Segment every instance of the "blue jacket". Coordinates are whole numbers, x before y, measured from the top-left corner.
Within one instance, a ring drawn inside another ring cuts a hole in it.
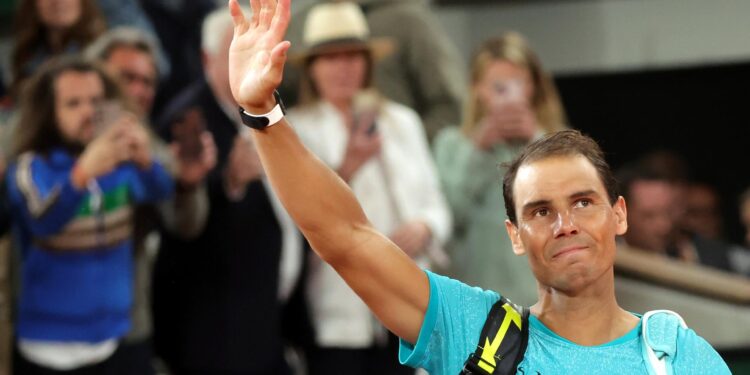
[[[98,342],[124,335],[130,329],[129,314],[132,302],[132,253],[133,211],[135,203],[159,201],[166,198],[173,192],[173,182],[162,166],[155,161],[148,170],[142,170],[131,163],[122,164],[109,174],[100,177],[86,189],[78,190],[72,185],[70,174],[76,159],[64,150],[56,148],[47,157],[29,153],[23,154],[7,171],[7,186],[15,233],[22,252],[21,290],[16,333],[19,338],[37,340]]]

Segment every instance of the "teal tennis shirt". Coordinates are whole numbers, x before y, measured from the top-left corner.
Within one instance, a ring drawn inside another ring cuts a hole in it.
[[[487,315],[492,306],[501,297],[497,293],[470,286],[449,278],[426,271],[430,284],[430,297],[428,309],[415,346],[401,340],[399,357],[403,364],[417,368],[423,368],[433,375],[455,375],[460,372],[466,359],[475,349]],[[529,322],[529,340],[523,361],[518,365],[517,374],[529,375],[584,374],[648,374],[648,365],[641,356],[641,324],[621,337],[599,346],[581,346],[557,335],[532,315]],[[692,330],[680,328],[678,332],[677,349],[673,364],[675,374],[684,375],[731,374],[726,364],[712,347]]]

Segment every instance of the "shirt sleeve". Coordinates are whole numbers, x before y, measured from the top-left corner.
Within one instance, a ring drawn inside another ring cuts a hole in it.
[[[170,175],[159,162],[154,161],[149,168],[143,169],[139,168],[134,165],[129,166],[134,172],[135,178],[131,186],[133,198],[137,203],[149,203],[161,201],[171,197],[174,190],[174,184]]]
[[[498,167],[498,163],[493,154],[479,150],[461,132],[458,128],[451,127],[443,130],[439,133],[434,143],[435,160],[444,192],[454,214],[454,219],[459,226],[466,225],[468,218],[478,205],[482,205],[481,198],[487,190],[494,187],[499,190],[501,176]]]
[[[414,213],[416,218],[423,221],[428,225],[437,244],[441,246],[449,239],[452,229],[452,216],[447,202],[442,191],[437,172],[421,121],[415,112],[402,106],[403,110],[403,126],[405,138],[400,141],[408,141],[411,152],[412,162],[421,167],[417,170],[420,174],[419,182],[422,186],[420,195],[415,199],[418,203]]]
[[[20,219],[33,235],[41,237],[57,234],[76,214],[86,194],[85,188],[80,190],[74,187],[69,174],[57,174],[52,171],[44,159],[30,154],[22,154],[16,163],[9,168],[7,175],[8,199],[15,218]]]
[[[481,330],[487,315],[492,306],[500,297],[497,293],[470,286],[449,278],[425,270],[430,282],[430,298],[427,311],[416,343],[412,344],[402,340],[400,342],[399,359],[402,364],[417,368],[423,368],[433,374],[458,374],[466,359],[476,348]]]
[[[717,375],[732,374],[725,362],[706,340],[696,334],[695,330],[689,329],[680,329],[678,336],[678,346],[673,364],[673,373],[683,375],[699,375],[706,374]]]

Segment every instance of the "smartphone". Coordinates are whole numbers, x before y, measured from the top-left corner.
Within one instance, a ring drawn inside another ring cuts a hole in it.
[[[96,107],[92,121],[94,130],[94,136],[96,137],[102,134],[120,119],[124,112],[124,110],[120,102],[116,101],[104,101]]]
[[[377,125],[376,121],[382,106],[382,98],[375,92],[371,90],[366,90],[355,95],[353,104],[354,118],[354,126],[358,128],[361,127],[367,127],[366,135],[372,136],[377,133]]]
[[[172,136],[179,146],[179,158],[185,160],[194,160],[199,159],[203,151],[203,145],[201,140],[201,136],[206,129],[205,120],[201,111],[197,108],[193,108],[188,110],[172,124],[171,128]]]

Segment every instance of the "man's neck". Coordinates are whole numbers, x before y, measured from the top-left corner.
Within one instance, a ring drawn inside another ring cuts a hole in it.
[[[566,293],[552,288],[539,285],[539,301],[531,309],[531,313],[555,333],[579,345],[592,346],[604,344],[624,335],[637,326],[639,319],[621,308],[617,303],[614,292],[614,276],[611,269],[595,282],[584,289],[573,294]]]

